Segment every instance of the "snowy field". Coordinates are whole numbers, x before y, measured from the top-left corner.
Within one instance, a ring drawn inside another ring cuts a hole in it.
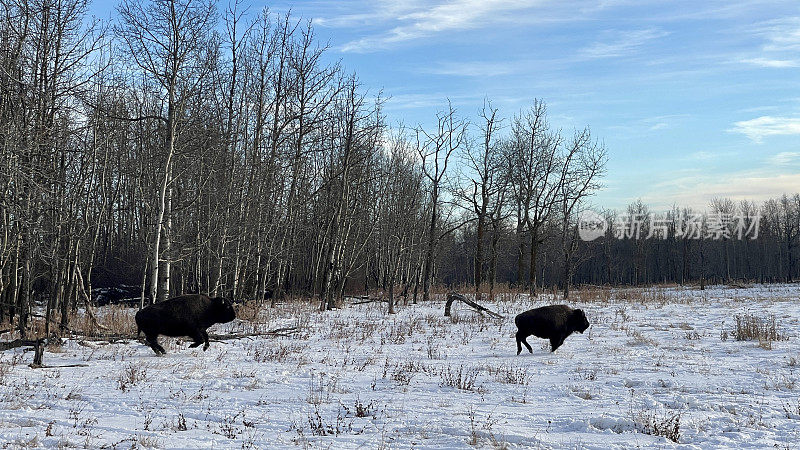
[[[17,349],[0,353],[0,441],[9,447],[168,448],[494,448],[798,448],[800,438],[800,285],[767,285],[742,289],[715,287],[703,291],[678,288],[579,291],[571,306],[584,308],[592,325],[584,334],[571,335],[553,355],[542,339],[528,338],[535,352],[516,356],[513,315],[553,300],[509,295],[484,305],[506,316],[504,320],[480,316],[464,305],[454,305],[454,318],[443,317],[443,301],[398,307],[398,314],[389,316],[381,304],[350,305],[338,311],[319,313],[311,302],[286,305],[260,312],[242,311],[241,320],[209,330],[218,334],[298,326],[299,332],[283,337],[263,336],[213,342],[208,352],[188,348],[188,342],[161,337],[168,354],[160,358],[137,340],[110,344],[70,340],[60,348],[49,347],[43,362],[52,366],[80,364],[86,366],[30,369],[31,353]],[[774,339],[736,341],[737,320],[751,316],[775,323]]]

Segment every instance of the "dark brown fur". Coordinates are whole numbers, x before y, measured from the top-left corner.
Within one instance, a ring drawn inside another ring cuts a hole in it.
[[[164,349],[157,341],[158,335],[173,336],[188,336],[194,340],[190,347],[196,347],[204,343],[203,351],[207,350],[209,346],[207,328],[217,323],[226,323],[235,319],[235,312],[230,301],[221,297],[213,298],[200,294],[191,294],[172,298],[165,301],[148,306],[136,313],[135,318],[139,333],[144,333],[148,344],[157,355],[166,353]]]
[[[575,331],[582,333],[590,326],[584,312],[580,309],[573,309],[565,305],[552,305],[529,310],[520,314],[515,317],[515,323],[518,329],[516,336],[518,355],[522,350],[522,343],[532,354],[532,349],[525,339],[531,335],[550,340],[552,353],[562,344],[566,338]]]

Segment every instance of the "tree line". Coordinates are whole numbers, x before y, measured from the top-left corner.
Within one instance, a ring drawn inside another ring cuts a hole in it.
[[[579,216],[602,185],[607,157],[605,146],[587,128],[566,133],[550,124],[544,100],[506,119],[487,100],[476,114],[463,115],[446,101],[428,126],[390,126],[383,110],[384,96],[363,88],[357,76],[330,58],[309,22],[265,10],[253,15],[237,1],[221,6],[210,0],[121,0],[113,24],[90,18],[87,0],[0,0],[0,233],[0,317],[25,334],[32,316],[43,312],[46,327],[68,328],[69,311],[88,300],[93,286],[138,285],[142,305],[189,291],[272,303],[291,295],[317,298],[322,309],[334,308],[347,293],[383,292],[393,313],[397,298],[428,300],[434,284],[467,285],[478,292],[494,292],[500,282],[531,290],[558,285],[568,297],[571,283],[633,284],[713,278],[792,279],[798,273],[798,195],[761,204],[720,201],[721,207],[763,212],[757,240],[701,240],[676,238],[675,226],[660,240],[615,239],[611,234],[590,243],[580,239]]]

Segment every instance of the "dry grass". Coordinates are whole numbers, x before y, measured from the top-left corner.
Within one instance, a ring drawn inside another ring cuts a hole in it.
[[[462,365],[455,369],[448,365],[441,373],[441,386],[447,386],[466,391],[477,391],[480,389],[476,382],[480,371],[475,368],[466,368]]]
[[[672,412],[666,411],[662,414],[658,414],[652,411],[642,411],[634,415],[634,421],[637,425],[638,430],[645,434],[664,437],[678,444],[681,436],[681,412]]]
[[[760,347],[771,351],[773,341],[779,341],[788,340],[788,336],[783,332],[774,315],[764,318],[748,314],[735,316],[736,327],[733,333],[734,340],[741,341],[758,341]]]
[[[146,379],[147,375],[147,368],[139,364],[129,363],[117,377],[117,386],[121,391],[125,392],[142,381]]]

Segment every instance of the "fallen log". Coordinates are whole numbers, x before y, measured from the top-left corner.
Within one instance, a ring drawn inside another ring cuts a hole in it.
[[[4,351],[16,348],[23,347],[33,347],[37,345],[38,340],[22,339],[17,339],[10,341],[0,342],[0,351]]]
[[[275,336],[286,337],[300,330],[296,327],[283,327],[285,328],[280,328],[263,332],[246,333],[226,334],[222,335],[212,334],[209,335],[209,340],[220,341],[231,340],[262,336]]]
[[[239,339],[251,337],[266,336],[275,336],[286,337],[300,330],[296,327],[284,327],[262,332],[244,333],[216,334],[209,334],[209,341],[221,341]],[[121,341],[128,341],[143,340],[143,336],[131,334],[130,335],[122,334],[115,334],[111,335],[81,336],[72,336],[79,339],[78,342],[100,342],[115,343]]]
[[[380,298],[373,298],[366,300],[352,303],[352,305],[359,305],[377,302],[381,302],[388,303],[388,299]]]
[[[33,340],[29,339],[16,339],[12,341],[0,342],[0,351],[4,351],[21,347],[31,347],[34,352],[33,362],[28,366],[32,368],[54,368],[77,367],[85,367],[85,364],[56,365],[57,366],[46,365],[42,363],[42,359],[44,352],[46,346],[51,343],[50,340],[43,338]],[[57,341],[56,343],[61,344],[61,339],[57,338],[51,338]],[[26,352],[30,350],[23,350]]]
[[[209,334],[209,340],[217,342],[263,336],[268,336],[287,337],[299,331],[298,327],[284,327],[262,332],[222,334]],[[100,335],[80,335],[72,334],[71,338],[77,339],[79,345],[92,347],[92,343],[97,342],[102,344],[99,345],[110,344],[125,341],[143,341],[143,336],[122,334]],[[11,341],[0,342],[0,351],[4,351],[20,347],[32,347],[40,353],[36,355],[35,361],[41,361],[41,353],[46,343],[38,343],[42,340],[19,339]],[[38,365],[35,367],[41,367],[45,368],[57,366]],[[65,367],[74,367],[72,366],[62,366]]]
[[[87,364],[82,364],[78,363],[80,364],[76,364],[54,365],[45,365],[47,364],[39,365],[34,365],[32,364],[28,367],[35,368],[47,369],[54,368],[66,368],[85,367],[89,367],[89,365]]]
[[[462,302],[468,305],[474,309],[481,314],[485,312],[489,315],[496,318],[503,318],[505,317],[490,310],[467,298],[463,295],[455,292],[450,292],[447,296],[447,302],[446,300],[444,315],[450,318],[451,314],[450,314],[452,303],[457,300]]]
[[[77,279],[78,292],[79,291],[84,301],[85,309],[93,325],[97,328],[101,330],[108,330],[108,328],[103,325],[99,323],[93,309],[91,300],[88,294],[86,293],[83,285],[84,281],[78,265],[76,263],[74,270],[75,276]]]

